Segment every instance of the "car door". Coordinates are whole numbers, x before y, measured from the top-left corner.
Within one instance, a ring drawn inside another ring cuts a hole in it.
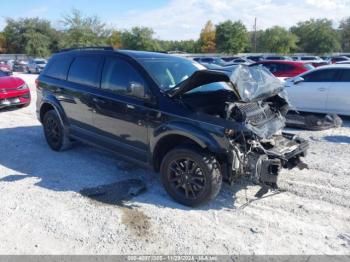
[[[146,83],[140,72],[132,62],[123,57],[117,56],[114,56],[105,58],[101,80],[101,88],[94,95],[92,99],[94,104],[94,112],[93,116],[94,126],[101,143],[110,149],[127,157],[132,158],[141,162],[148,162],[148,132],[147,134],[149,108],[148,108],[145,94],[144,98],[140,97],[135,97],[130,91],[131,86],[140,86],[144,88],[149,96],[149,91]]]
[[[337,70],[328,68],[326,69],[321,69],[312,71],[301,75],[303,81],[292,82],[292,80],[286,88],[291,105],[296,109],[300,111],[314,112],[325,113],[327,112],[326,106],[327,98],[330,86],[334,83],[337,74]]]
[[[329,86],[329,90],[327,102],[326,104],[327,112],[334,113],[342,115],[350,115],[350,68],[348,69],[343,69],[339,70],[339,73],[337,81],[333,83]]]
[[[65,112],[70,123],[73,134],[78,133],[80,136],[88,131],[92,131],[93,127],[92,116],[92,104],[91,95],[99,86],[100,74],[103,60],[102,57],[96,54],[87,54],[83,55],[77,55],[72,62],[70,66],[66,83],[65,88],[57,88],[56,93]]]

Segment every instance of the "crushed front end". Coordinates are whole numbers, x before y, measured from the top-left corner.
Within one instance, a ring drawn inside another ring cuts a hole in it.
[[[282,168],[286,168],[290,169],[297,166],[301,168],[305,167],[300,158],[305,156],[308,145],[307,141],[293,134],[281,132],[285,125],[285,119],[284,115],[289,104],[280,93],[266,100],[254,102],[238,103],[229,103],[227,107],[227,120],[239,122],[245,126],[245,131],[234,135],[229,138],[232,152],[231,182],[244,175],[250,177],[252,181],[266,187],[273,188],[277,188],[278,175]]]

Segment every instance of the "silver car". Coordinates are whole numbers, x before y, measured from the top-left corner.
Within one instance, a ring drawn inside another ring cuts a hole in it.
[[[45,67],[47,63],[47,60],[45,59],[30,59],[27,66],[27,72],[30,73],[38,73],[38,74],[42,72]]]

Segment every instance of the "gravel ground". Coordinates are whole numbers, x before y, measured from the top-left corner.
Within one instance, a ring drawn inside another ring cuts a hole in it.
[[[350,120],[346,120],[342,128],[319,132],[294,131],[310,140],[311,148],[305,160],[310,169],[282,171],[279,186],[287,191],[254,201],[254,195],[259,188],[242,181],[231,188],[226,184],[217,199],[200,208],[190,209],[173,202],[162,188],[157,174],[144,170],[97,149],[83,145],[77,145],[71,150],[60,153],[51,151],[46,144],[41,127],[35,116],[35,93],[34,80],[36,75],[20,75],[32,88],[33,103],[28,108],[0,111],[0,254],[227,254],[350,254]],[[129,178],[140,178],[146,182],[147,191],[120,205],[112,205],[86,197],[79,193],[82,189],[112,183]]]

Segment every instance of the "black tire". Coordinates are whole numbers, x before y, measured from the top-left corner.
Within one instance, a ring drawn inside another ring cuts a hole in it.
[[[68,149],[71,145],[70,141],[68,137],[65,133],[59,117],[56,111],[55,110],[51,110],[47,112],[46,112],[43,118],[43,127],[46,140],[51,149],[55,151],[62,151]]]
[[[205,203],[215,198],[220,191],[222,183],[222,176],[219,165],[214,157],[203,151],[186,147],[178,147],[167,153],[163,159],[160,169],[162,182],[168,194],[177,202],[187,206],[197,206]]]

